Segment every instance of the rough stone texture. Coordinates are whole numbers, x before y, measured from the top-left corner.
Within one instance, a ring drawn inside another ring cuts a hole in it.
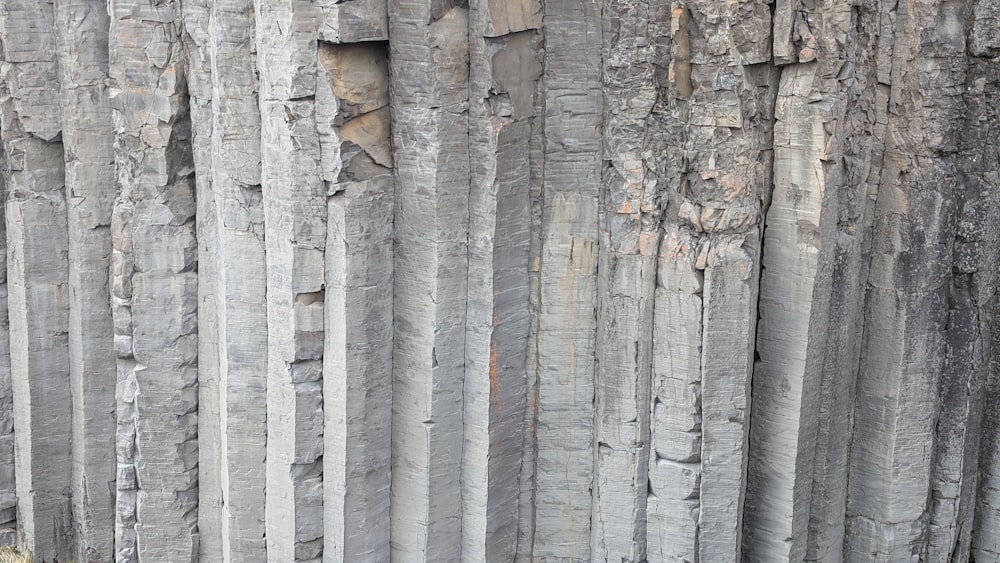
[[[649,2],[623,2],[611,4],[604,12],[603,79],[605,83],[604,159],[610,164],[603,169],[603,189],[599,221],[600,237],[595,394],[595,425],[596,455],[591,542],[591,559],[638,562],[645,560],[646,510],[648,490],[652,356],[652,330],[657,255],[660,236],[659,178],[652,155],[659,130],[651,116],[660,89],[652,63],[656,58],[656,43],[647,38],[668,34],[669,20],[660,18],[662,9]]]
[[[966,250],[965,255],[976,260],[965,269],[965,280],[973,291],[969,291],[979,308],[980,325],[986,324],[973,348],[980,347],[985,362],[986,380],[981,397],[982,405],[978,480],[964,486],[962,492],[975,498],[962,501],[975,506],[962,506],[963,512],[974,511],[971,529],[972,556],[976,562],[1000,558],[1000,380],[998,348],[1000,344],[1000,331],[997,326],[996,268],[992,266],[997,259],[998,246],[995,242],[1000,236],[997,227],[998,201],[1000,178],[1000,130],[994,125],[1000,117],[1000,37],[996,25],[1000,5],[991,0],[980,0],[973,8],[974,21],[968,47],[975,56],[967,71],[965,96],[969,109],[965,119],[966,134],[961,145],[963,180],[970,187],[977,186],[970,198],[974,203],[962,210],[968,219],[960,222],[959,227],[963,240],[956,246]],[[969,425],[974,433],[977,425],[974,417]],[[973,454],[963,464],[976,463]],[[962,525],[969,526],[968,518],[962,518]]]
[[[668,227],[660,245],[654,307],[651,418],[647,510],[647,558],[651,561],[696,561],[698,556],[698,528],[702,446],[701,405],[701,347],[703,327],[702,314],[705,275],[697,268],[698,243],[690,231]]]
[[[69,488],[71,480],[69,325],[68,229],[59,102],[59,79],[53,5],[28,2],[5,2],[0,9],[0,34],[3,54],[0,64],[0,125],[3,153],[2,174],[5,196],[9,337],[13,398],[15,466],[19,543],[44,560],[72,556]]]
[[[118,358],[116,557],[120,561],[158,560],[193,561],[198,557],[198,435],[197,246],[195,236],[195,192],[186,78],[186,54],[180,42],[180,7],[178,2],[110,2],[111,101],[116,135],[115,159],[119,191],[112,218],[112,260],[111,301],[114,320],[114,352]]]
[[[324,561],[388,561],[390,557],[389,507],[390,503],[393,337],[393,221],[394,198],[389,104],[387,44],[380,41],[351,44],[321,44],[319,52],[320,71],[317,83],[317,109],[323,172],[328,198],[326,265],[326,339],[323,368],[325,425],[324,432]]]
[[[267,357],[266,399],[267,409],[265,532],[268,558],[286,561],[320,561],[323,549],[323,390],[325,246],[327,235],[326,187],[320,173],[321,156],[315,104],[318,58],[317,30],[320,17],[319,8],[306,0],[255,3],[257,53],[260,82],[261,156],[261,178],[266,261]]]
[[[195,169],[196,235],[198,247],[198,367],[199,371],[198,404],[198,443],[222,443],[219,382],[219,342],[216,265],[218,261],[218,243],[214,195],[212,191],[213,169],[211,165],[212,127],[212,94],[210,36],[210,0],[185,0],[182,6],[184,29],[183,41],[188,54],[188,86],[192,133],[192,153]],[[199,448],[198,473],[199,492],[198,503],[199,560],[223,561],[222,532],[221,447]]]
[[[594,465],[594,402],[598,256],[599,236],[597,223],[602,171],[601,5],[598,1],[550,0],[544,4],[546,26],[544,78],[544,171],[541,195],[540,274],[536,371],[537,383],[534,476],[535,480],[533,556],[540,561],[590,560],[591,520]]]
[[[956,196],[956,134],[963,115],[964,58],[957,55],[966,49],[960,5],[947,3],[928,5],[901,1],[895,9],[893,34],[880,36],[881,42],[894,37],[890,71],[885,73],[890,84],[886,156],[880,179],[866,310],[867,334],[858,375],[855,428],[848,505],[846,559],[854,561],[919,561],[942,546],[926,553],[935,453],[933,447],[942,445],[934,439],[935,429],[947,432],[948,419],[962,413],[943,411],[938,389],[945,366],[947,329],[952,305],[948,299],[959,202]]]
[[[765,40],[770,24],[770,11],[756,3],[691,2],[671,4],[669,66],[662,74],[666,87],[658,102],[661,126],[668,137],[658,165],[667,187],[663,191],[665,237],[657,301],[667,307],[666,317],[658,316],[654,356],[660,364],[654,374],[653,429],[656,460],[651,459],[651,514],[669,527],[658,534],[656,550],[662,557],[704,561],[732,561],[740,558],[750,414],[750,391],[756,322],[761,210],[769,196],[771,180],[771,137],[777,72],[767,64],[771,52]]]
[[[395,191],[393,388],[392,405],[392,478],[390,507],[391,553],[392,560],[458,561],[462,556],[462,492],[460,486],[463,442],[463,404],[468,272],[467,250],[469,215],[469,75],[468,10],[449,1],[389,0],[389,58]]]
[[[519,21],[503,35],[491,38],[499,18],[505,18],[494,2],[470,2],[470,148],[471,174],[469,244],[469,294],[466,341],[465,418],[466,427],[462,469],[463,518],[462,561],[512,561],[517,551],[519,484],[527,402],[528,275],[531,229],[530,179],[532,122],[537,118],[536,95],[541,74],[539,21]]]
[[[115,443],[115,400],[116,368],[114,356],[106,352],[113,347],[113,324],[110,303],[108,299],[111,245],[111,213],[115,196],[114,139],[107,88],[109,56],[108,49],[109,22],[105,3],[91,0],[71,0],[54,3],[60,75],[69,246],[68,250],[70,302],[69,332],[71,393],[73,409],[72,432],[73,475],[72,506],[76,540],[75,561],[106,561],[113,557],[114,496],[116,469],[113,458],[108,455]]]
[[[1000,247],[1000,0],[686,0],[0,0],[0,178],[4,197],[0,268],[0,541],[32,550],[36,561],[225,561],[807,562],[980,562],[1000,559],[1000,376],[997,285]]]

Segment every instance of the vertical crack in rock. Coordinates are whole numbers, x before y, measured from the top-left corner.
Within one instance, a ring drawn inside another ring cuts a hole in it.
[[[962,95],[965,82],[965,34],[961,5],[952,1],[929,5],[901,0],[895,8],[891,70],[884,81],[891,82],[886,154],[876,208],[875,235],[868,285],[866,320],[867,334],[858,380],[855,427],[848,498],[847,561],[920,561],[927,541],[931,504],[934,434],[940,412],[939,385],[945,363],[948,298],[958,210],[955,190],[957,134],[964,110]]]
[[[67,207],[65,199],[57,50],[53,4],[16,1],[6,2],[0,10],[0,119],[4,158],[0,170],[5,190],[10,363],[13,395],[15,464],[19,544],[41,560],[72,558],[70,517],[71,441],[69,342],[69,284]]]
[[[591,543],[592,559],[639,562],[646,559],[646,509],[649,477],[653,306],[656,281],[656,265],[661,228],[659,192],[661,185],[652,160],[658,131],[650,117],[660,91],[654,72],[657,44],[648,38],[669,34],[670,19],[669,6],[657,6],[645,1],[611,2],[603,12],[603,80],[605,84],[604,159],[599,225],[600,233],[596,354],[595,473]]]
[[[389,55],[395,195],[393,389],[391,519],[391,557],[395,560],[458,561],[461,557],[462,500],[460,483],[463,442],[463,397],[468,277],[469,165],[469,65],[468,8],[457,6],[446,9],[437,3],[423,0],[389,0]]]
[[[543,210],[541,219],[540,276],[537,340],[537,411],[535,477],[534,557],[539,561],[589,560],[594,457],[594,394],[598,244],[598,199],[601,182],[602,158],[601,4],[576,0],[548,0],[543,4],[546,26],[544,72],[545,90]]]
[[[177,1],[111,1],[110,55],[111,81],[110,98],[116,134],[115,158],[119,191],[112,217],[112,308],[115,327],[115,350],[118,360],[118,489],[115,550],[118,561],[192,561],[198,558],[198,444],[197,421],[198,404],[197,245],[195,233],[195,199],[185,53],[180,44],[180,13]]]
[[[7,256],[8,250],[5,221],[0,221],[0,280],[0,545],[12,545],[17,543],[17,518],[15,445],[14,424],[14,400],[11,377],[11,364],[9,334],[10,328],[8,312]],[[0,178],[3,186],[8,185],[2,170],[7,167],[4,163],[6,155],[0,157]],[[0,195],[0,209],[5,209],[6,194]],[[0,85],[0,93],[4,86]]]
[[[528,277],[531,230],[531,137],[541,71],[540,47],[541,8],[537,2],[492,2],[476,0],[470,3],[470,149],[471,173],[469,255],[469,292],[466,340],[465,431],[462,471],[463,503],[463,561],[512,561],[517,553],[519,518],[519,484],[525,435],[527,392],[527,352],[529,328]],[[511,22],[508,9],[524,17]],[[489,37],[499,28],[509,32],[497,37]],[[518,4],[525,4],[531,13],[525,15]]]
[[[106,83],[109,70],[108,36],[109,20],[105,7],[88,0],[61,0],[54,3],[60,74],[68,227],[70,380],[72,400],[72,508],[76,544],[72,557],[78,561],[110,561],[114,556],[114,519],[116,464],[110,454],[114,449],[116,427],[115,408],[116,363],[113,351],[114,326],[108,297],[111,247],[111,212],[116,193],[114,159],[114,133]]]
[[[533,99],[532,116],[528,118],[528,206],[529,228],[527,277],[528,339],[525,354],[525,403],[518,483],[517,547],[515,562],[530,561],[534,548],[536,463],[537,455],[539,351],[538,347],[541,289],[541,262],[544,174],[545,146],[544,128],[545,88],[545,77],[543,72],[535,81]],[[544,30],[540,22],[534,30],[534,38],[540,64],[544,66]],[[540,0],[536,5],[520,10],[538,14],[537,19],[541,17],[542,5]],[[497,20],[498,16],[491,16],[491,22]]]
[[[262,183],[266,259],[267,345],[267,401],[266,497],[265,520],[268,559],[287,561],[320,561],[323,549],[323,394],[322,367],[324,347],[325,281],[324,253],[327,235],[327,190],[321,174],[321,152],[316,106],[318,51],[317,30],[322,16],[318,5],[306,0],[259,1],[255,1],[257,56],[260,89]]]
[[[388,45],[384,40],[349,44],[319,44],[320,75],[317,81],[317,120],[322,157],[322,173],[328,190],[328,234],[326,252],[326,338],[323,371],[325,405],[324,460],[325,559],[336,561],[390,560],[389,510],[390,502],[393,309],[393,220],[394,198],[389,101]],[[383,22],[380,38],[388,36]]]

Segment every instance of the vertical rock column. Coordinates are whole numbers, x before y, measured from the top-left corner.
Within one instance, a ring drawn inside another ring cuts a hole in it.
[[[594,0],[547,0],[544,5],[546,28],[546,53],[544,65],[545,119],[543,206],[541,224],[540,299],[537,335],[537,391],[534,557],[540,561],[590,559],[593,470],[594,387],[598,248],[598,200],[601,182],[603,96],[601,74],[602,35],[601,2]]]
[[[519,515],[518,489],[525,430],[527,347],[529,328],[528,291],[529,244],[531,231],[530,178],[532,120],[535,116],[537,83],[542,71],[539,52],[542,9],[538,0],[490,2],[484,0],[470,2],[470,153],[472,180],[470,208],[468,321],[466,337],[465,436],[462,471],[463,501],[462,557],[464,561],[511,561],[516,554]]]
[[[115,329],[114,343],[118,361],[117,503],[115,548],[118,561],[194,561],[198,556],[197,339],[197,248],[194,223],[195,203],[184,51],[180,48],[178,7],[176,2],[116,1],[110,2],[111,102],[116,133],[115,158],[120,189],[112,217],[113,240],[111,298]]]
[[[995,201],[988,209],[997,209],[997,186],[1000,186],[1000,129],[986,125],[1000,121],[1000,59],[995,56],[1000,50],[1000,30],[996,25],[995,15],[1000,6],[998,0],[978,0],[972,11],[973,23],[969,40],[970,52],[976,57],[970,66],[967,81],[972,87],[969,94],[977,99],[971,105],[966,122],[978,124],[975,133],[966,137],[967,149],[978,157],[967,161],[969,179],[978,178],[982,195],[986,201]],[[975,524],[972,539],[972,554],[976,562],[1000,559],[1000,354],[999,299],[994,291],[988,316],[990,339],[982,342],[989,350],[988,373],[983,395],[981,443],[975,514]],[[970,253],[974,257],[980,253],[997,252],[998,243],[991,240],[998,236],[995,230],[996,219],[961,224],[961,228],[973,230],[978,243],[971,247],[979,251]],[[996,266],[985,269],[996,275]]]
[[[468,10],[451,1],[389,0],[390,78],[395,184],[393,415],[392,427],[391,558],[410,561],[459,561],[461,548],[462,504],[460,484],[463,441],[463,388],[465,357],[469,193],[468,82],[469,73]]]
[[[323,367],[324,397],[324,560],[330,561],[390,560],[389,512],[390,502],[393,303],[393,228],[394,196],[391,147],[385,2],[368,2],[371,15],[364,23],[339,29],[338,40],[361,28],[370,32],[371,41],[344,44],[320,43],[320,73],[317,83],[317,121],[322,152],[322,172],[328,195],[328,234],[326,252],[326,344]]]
[[[928,544],[925,560],[941,560],[953,554],[971,554],[971,561],[985,561],[1000,558],[1000,530],[995,509],[988,509],[997,502],[997,385],[996,374],[998,342],[997,312],[998,264],[1000,257],[1000,152],[1000,131],[995,125],[1000,119],[1000,31],[995,20],[1000,1],[982,0],[966,8],[967,52],[970,56],[965,89],[965,124],[960,135],[957,162],[960,174],[962,204],[955,237],[946,362],[941,384],[942,418],[937,427],[936,453]]]
[[[657,254],[661,231],[657,173],[651,159],[653,136],[659,133],[650,117],[659,92],[654,67],[656,42],[649,38],[667,35],[670,22],[668,8],[641,1],[609,3],[604,10],[604,49],[603,56],[605,92],[604,157],[608,165],[604,166],[600,211],[600,248],[598,294],[595,438],[596,456],[591,546],[594,560],[641,561],[646,559],[646,512],[648,485],[653,313]]]
[[[211,167],[217,247],[215,278],[218,335],[220,440],[221,536],[224,561],[265,561],[264,519],[265,469],[266,402],[268,333],[264,219],[260,173],[261,118],[258,104],[255,48],[253,38],[252,0],[222,0],[211,3],[210,30],[210,55],[212,88]]]
[[[5,221],[0,221],[0,278],[0,545],[14,545],[17,540],[17,510],[15,476],[14,400],[11,377],[8,310],[7,266],[7,249]],[[4,205],[5,196],[0,196],[0,205]]]
[[[990,134],[990,111],[984,84],[977,85],[978,72],[972,71],[967,74],[965,99],[967,108],[958,161],[956,200],[959,207],[952,260],[952,274],[948,298],[949,309],[945,335],[945,359],[939,386],[940,413],[934,436],[934,465],[932,471],[928,526],[924,561],[966,561],[971,547],[979,472],[980,442],[983,425],[983,393],[991,360],[992,327],[994,323],[998,246],[1000,231],[1000,193],[980,178],[989,174],[990,168],[995,166],[997,151],[995,134]],[[975,560],[988,560],[984,552]]]
[[[72,441],[73,463],[72,499],[76,547],[74,557],[76,561],[109,560],[113,559],[115,464],[109,453],[114,451],[116,363],[113,353],[113,325],[109,299],[111,236],[110,228],[112,207],[117,191],[115,183],[113,128],[106,84],[108,73],[108,16],[105,3],[91,0],[62,0],[55,3],[59,58],[68,210],[70,313],[69,345],[72,394]]]
[[[821,227],[821,255],[816,278],[828,282],[829,293],[814,294],[812,306],[826,307],[826,340],[818,402],[816,440],[809,448],[814,454],[810,515],[806,561],[842,561],[848,474],[848,454],[852,437],[855,388],[860,353],[864,335],[863,325],[866,286],[858,280],[866,280],[871,256],[874,210],[881,171],[887,115],[888,88],[876,78],[883,62],[875,56],[881,25],[889,21],[878,17],[877,6],[847,8],[846,3],[834,3],[825,8],[803,13],[798,36],[808,31],[818,40],[819,67],[816,71],[826,101],[816,103],[817,110],[833,102],[824,130],[827,134],[822,160],[825,184],[823,217],[830,218],[836,213],[836,238],[833,244],[827,230]],[[794,39],[795,33],[785,29],[784,42]],[[749,539],[754,520],[747,519],[746,533]],[[808,54],[806,50],[801,62],[810,65]]]
[[[222,444],[220,411],[217,284],[218,242],[214,196],[212,188],[212,127],[213,123],[210,25],[212,0],[185,0],[182,5],[184,47],[187,53],[187,81],[192,131],[192,152],[195,169],[196,233],[198,248],[198,439],[200,444]],[[221,447],[199,447],[199,491],[198,506],[199,558],[208,561],[222,561],[222,530]]]
[[[874,239],[866,306],[866,340],[860,363],[848,499],[847,561],[903,562],[921,560],[926,543],[935,429],[939,411],[939,383],[945,360],[944,330],[948,321],[948,298],[958,202],[955,191],[957,135],[964,111],[962,95],[965,82],[965,32],[961,5],[954,3],[925,4],[906,1],[895,5],[893,34],[881,33],[883,40],[892,37],[891,68],[879,79],[891,84],[886,153],[876,207]]]
[[[760,202],[768,200],[771,183],[771,131],[776,88],[774,71],[764,63],[770,58],[765,39],[771,16],[765,4],[741,3],[722,11],[720,4],[699,2],[691,7],[693,24],[705,34],[705,40],[691,32],[691,78],[693,90],[687,140],[688,173],[681,182],[691,207],[681,206],[680,213],[703,235],[700,259],[704,258],[702,361],[702,476],[700,485],[699,560],[703,563],[739,560],[748,445],[750,390],[756,323],[760,244]],[[732,48],[724,53],[716,48],[719,39]],[[727,17],[740,24],[731,27],[722,23]]]
[[[323,407],[322,370],[324,338],[324,252],[327,235],[327,193],[320,169],[321,155],[315,108],[318,56],[317,30],[322,17],[318,6],[307,0],[255,1],[262,134],[261,147],[263,203],[265,233],[268,358],[267,363],[266,535],[268,559],[287,561],[319,561],[323,548]],[[247,232],[245,242],[256,244]]]
[[[13,387],[19,544],[44,561],[71,557],[69,491],[71,475],[70,431],[69,310],[67,215],[64,188],[64,174],[56,40],[52,3],[13,1],[0,6],[0,35],[4,52],[0,65],[0,124],[5,158],[1,171],[5,189],[11,373]]]
[[[7,298],[7,257],[6,228],[0,235],[0,274],[0,521],[0,545],[14,545],[17,541],[17,512],[15,474],[16,470],[15,461],[13,394],[10,367],[9,328]]]
[[[658,77],[666,74],[652,119],[664,132],[656,151],[656,169],[663,182],[661,198],[663,233],[659,246],[652,332],[651,418],[647,508],[647,557],[649,561],[696,561],[698,556],[698,526],[702,462],[701,385],[702,381],[701,358],[704,262],[698,260],[701,250],[698,232],[678,215],[685,171],[684,145],[670,139],[683,139],[686,115],[692,90],[690,74],[691,39],[689,35],[690,13],[684,5],[674,3],[665,7],[670,10],[670,28],[663,45],[656,45],[659,58],[670,63],[666,69],[659,69]]]
[[[533,117],[529,120],[530,136],[528,141],[529,161],[529,172],[528,185],[530,226],[527,305],[529,314],[529,331],[526,355],[526,396],[519,482],[517,548],[516,561],[530,561],[534,550],[535,494],[536,475],[535,471],[538,392],[538,336],[541,289],[541,229],[543,213],[542,195],[544,184],[544,160],[545,146],[544,131],[545,115],[544,74],[536,81],[534,98]],[[544,41],[544,29],[537,29],[536,34]],[[539,57],[544,61],[544,50]]]
[[[819,385],[825,327],[822,279],[817,279],[821,254],[828,244],[821,227],[826,179],[821,161],[825,144],[823,108],[809,101],[823,96],[814,89],[816,64],[795,66],[784,70],[776,110],[775,141],[775,188],[767,216],[761,285],[757,352],[760,357],[754,375],[754,393],[747,509],[749,517],[747,522],[746,555],[764,560],[804,559],[812,479],[813,448],[816,440]]]
[[[767,215],[764,238],[757,341],[749,456],[745,556],[757,560],[801,560],[806,557],[813,479],[821,412],[829,412],[821,402],[827,334],[831,315],[832,267],[838,232],[838,168],[826,162],[839,163],[839,145],[832,137],[843,107],[837,77],[846,56],[842,40],[852,28],[850,4],[835,3],[810,12],[801,9],[795,36],[801,47],[775,59],[780,63],[799,62],[783,68],[775,109],[774,142],[774,189]],[[776,25],[785,15],[780,13],[775,17]]]
[[[683,138],[684,153],[668,156],[665,175],[672,184],[666,215],[665,259],[677,262],[660,268],[663,289],[680,288],[681,295],[656,297],[685,315],[695,316],[700,301],[701,323],[684,320],[693,329],[701,324],[700,385],[692,363],[695,333],[668,319],[655,344],[668,350],[654,354],[665,370],[654,375],[654,448],[668,455],[649,471],[670,471],[652,478],[654,496],[688,508],[670,516],[660,511],[656,518],[680,529],[649,531],[650,537],[682,538],[680,554],[687,557],[694,548],[702,562],[739,560],[749,424],[749,390],[756,319],[760,210],[771,182],[770,136],[775,90],[773,70],[763,63],[770,61],[770,12],[766,5],[748,2],[728,5],[701,1],[673,5],[671,29],[673,58],[668,74],[672,87],[664,109],[668,112],[667,131],[677,131]],[[697,544],[691,545],[691,499],[699,499]],[[671,333],[683,336],[676,349],[658,340]],[[675,360],[685,367],[682,377],[673,377],[668,366]],[[660,439],[682,438],[677,444],[661,444]],[[681,407],[673,413],[674,396]],[[666,554],[674,555],[674,547],[666,547]]]
[[[698,550],[699,491],[701,475],[701,363],[700,348],[702,339],[703,273],[697,267],[698,243],[690,231],[669,223],[660,246],[654,314],[651,419],[651,446],[648,475],[650,490],[647,501],[647,558],[650,562],[673,561],[696,561]]]

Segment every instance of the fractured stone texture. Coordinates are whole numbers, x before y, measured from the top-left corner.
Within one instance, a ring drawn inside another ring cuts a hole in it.
[[[1000,389],[997,291],[1000,253],[1000,0],[670,0],[0,0],[0,186],[3,196],[0,269],[0,542],[31,551],[36,561],[127,562],[371,561],[624,562],[979,562],[1000,560]]]

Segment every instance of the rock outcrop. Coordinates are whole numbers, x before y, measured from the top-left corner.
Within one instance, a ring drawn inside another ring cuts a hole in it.
[[[0,0],[0,182],[3,194],[0,265],[0,544],[15,544],[41,562],[687,562],[1000,562],[1000,0],[349,0]]]

